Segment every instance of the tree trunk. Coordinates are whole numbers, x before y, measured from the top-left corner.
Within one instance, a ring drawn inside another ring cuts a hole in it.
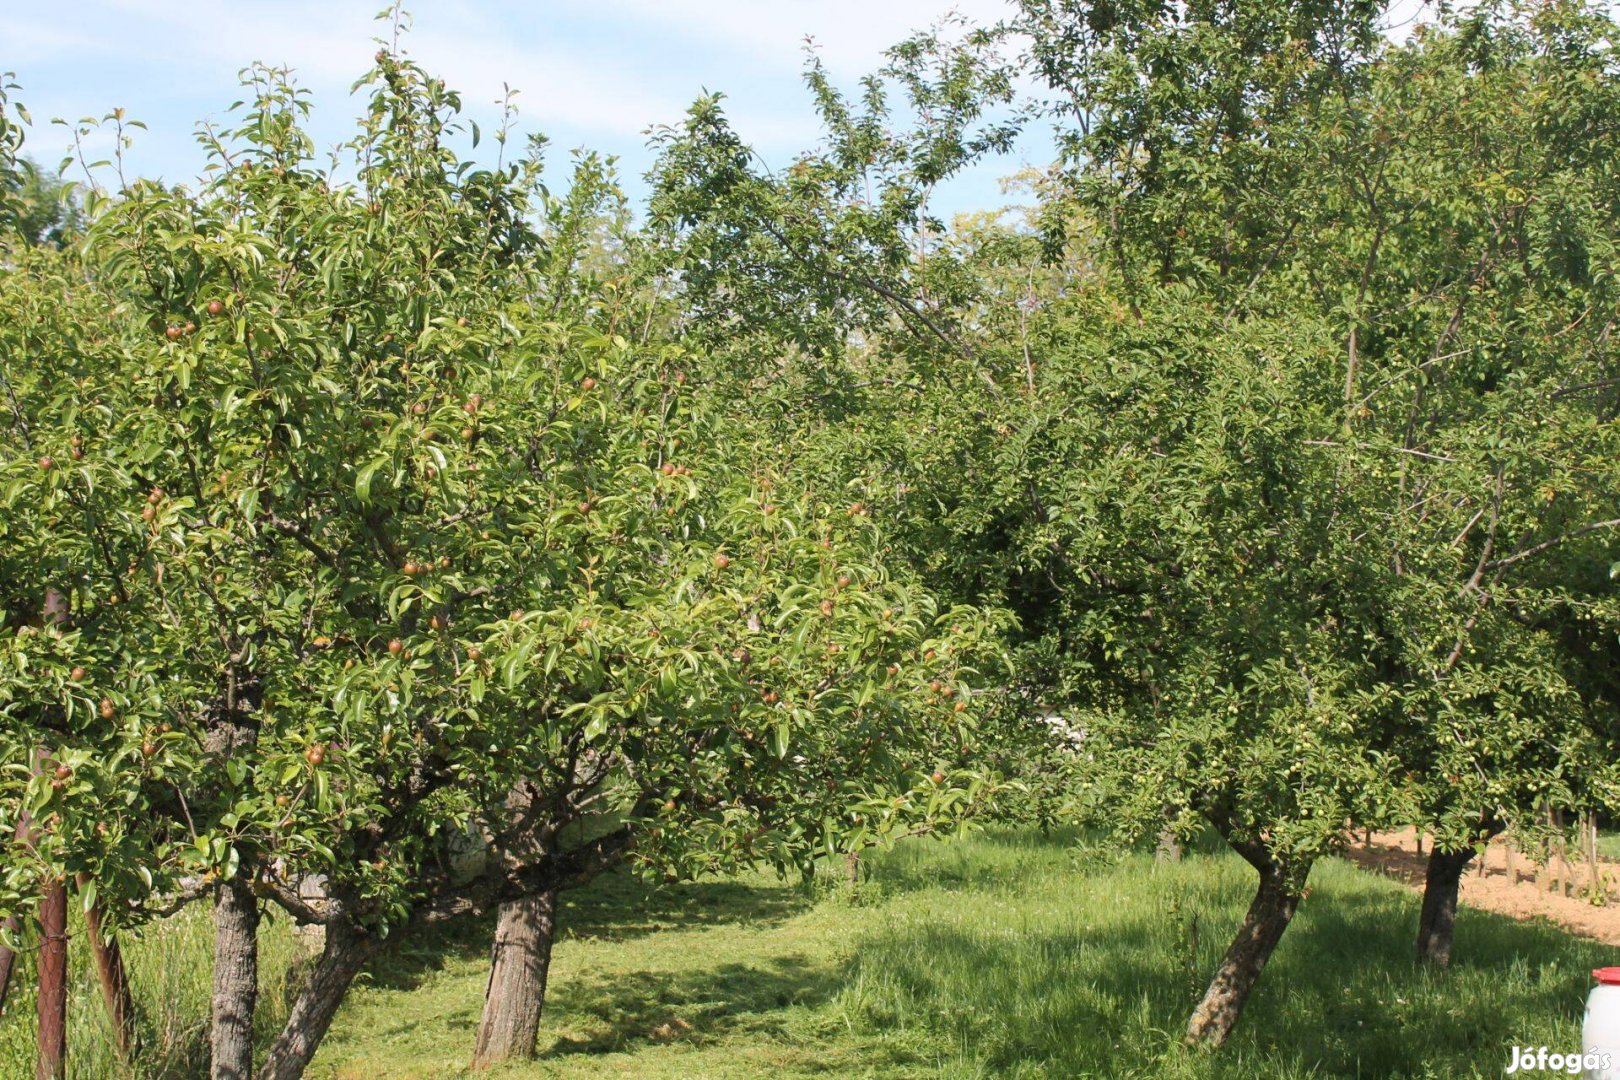
[[[528,1059],[534,1056],[555,932],[557,891],[553,888],[501,905],[494,942],[492,961],[485,1002],[473,1060],[475,1069],[510,1059]]]
[[[117,939],[106,932],[104,924],[104,910],[98,901],[85,911],[86,932],[104,1000],[112,1026],[116,1048],[122,1060],[127,1064],[133,1061],[137,1045],[134,1002],[128,975]],[[81,874],[78,884],[82,890],[88,879]]]
[[[1283,876],[1274,868],[1261,868],[1259,887],[1241,927],[1222,960],[1201,1001],[1191,1016],[1185,1038],[1186,1044],[1214,1048],[1223,1044],[1236,1024],[1256,983],[1297,909],[1300,896],[1285,885]]]
[[[1473,848],[1450,852],[1432,846],[1428,862],[1416,946],[1417,961],[1439,968],[1448,967],[1451,957],[1455,921],[1461,877],[1474,854]]]
[[[15,962],[15,952],[4,944],[0,944],[0,1014],[3,1014],[4,1007]],[[3,923],[5,932],[14,937],[20,934],[22,922],[15,916],[8,916]]]
[[[260,919],[258,902],[247,883],[239,877],[221,884],[216,891],[214,915],[215,935],[210,1035],[211,1080],[249,1080],[253,1072],[253,1026],[259,988],[257,931]]]
[[[1161,829],[1157,839],[1155,854],[1155,861],[1159,863],[1166,863],[1179,862],[1183,854],[1182,847],[1173,828],[1167,825]]]
[[[300,1080],[328,1029],[335,1014],[354,979],[377,948],[377,944],[341,920],[328,926],[323,951],[303,982],[284,1027],[273,1043],[257,1080]]]
[[[41,930],[41,943],[37,963],[38,980],[37,1003],[37,1049],[36,1080],[64,1080],[66,1051],[67,959],[67,891],[65,879],[56,879],[46,883],[38,914]]]

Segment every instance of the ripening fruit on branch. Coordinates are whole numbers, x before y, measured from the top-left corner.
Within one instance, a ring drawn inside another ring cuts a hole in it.
[[[43,471],[48,471],[54,468],[55,462],[51,457],[47,456],[40,457],[37,463],[39,468]]]
[[[597,383],[593,377],[587,376],[581,382],[581,389],[587,392],[594,389]]]
[[[75,666],[71,671],[69,677],[72,682],[81,682],[86,676],[86,669],[81,666]]]
[[[219,316],[224,310],[224,305],[222,301],[215,299],[209,301],[206,307],[207,313],[212,316]]]
[[[103,697],[99,703],[99,713],[102,718],[108,720],[113,719],[116,714],[116,710],[114,705],[110,698]]]
[[[404,648],[403,642],[400,639],[396,638],[389,641],[387,648],[389,653],[395,655],[401,654]]]
[[[820,604],[820,611],[825,616],[832,616],[834,609],[834,602],[830,599],[825,599]]]
[[[166,328],[165,333],[168,339],[172,341],[176,341],[183,335],[184,331],[180,326],[171,324]]]
[[[718,569],[724,569],[730,565],[732,561],[728,555],[722,552],[715,555],[712,561],[714,566]]]
[[[941,784],[945,781],[946,777],[942,771],[937,770],[932,773],[930,778],[935,785]]]
[[[466,650],[466,654],[469,661],[476,662],[481,659],[481,650],[477,647],[470,647]]]
[[[323,744],[317,743],[307,747],[305,757],[309,764],[313,766],[318,766],[324,761],[326,754],[326,750]]]

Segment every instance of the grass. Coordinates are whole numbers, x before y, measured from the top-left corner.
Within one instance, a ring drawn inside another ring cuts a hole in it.
[[[1514,1044],[1575,1049],[1590,969],[1613,960],[1608,949],[1545,926],[1464,910],[1453,971],[1436,976],[1415,970],[1409,958],[1417,905],[1411,892],[1340,862],[1325,864],[1228,1048],[1215,1056],[1183,1053],[1176,1035],[1249,899],[1252,873],[1229,856],[1197,855],[1161,866],[1146,856],[1104,857],[1073,838],[1008,832],[942,844],[917,842],[869,860],[859,889],[815,893],[762,876],[653,889],[618,875],[566,898],[537,1061],[484,1074],[503,1080],[616,1077],[650,1080],[752,1078],[1163,1078],[1167,1080],[1496,1077]],[[323,1080],[433,1080],[464,1075],[486,976],[487,923],[465,923],[407,946],[370,971],[345,1005],[311,1072]],[[196,917],[132,947],[138,990],[147,1006],[166,999],[190,1024],[168,1020],[169,1046],[195,1049],[206,1004],[206,920]],[[89,1070],[100,1015],[86,985],[75,999],[82,1078],[120,1075]],[[17,1049],[27,1024],[14,1014],[0,1021],[0,1076],[25,1075]],[[284,929],[271,933],[276,971],[283,971],[294,950]],[[190,1077],[195,1053],[145,1076]]]

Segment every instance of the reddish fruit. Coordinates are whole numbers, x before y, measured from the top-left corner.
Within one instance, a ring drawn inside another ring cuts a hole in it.
[[[924,653],[924,659],[931,660],[936,657],[936,653],[934,649],[929,649]]]
[[[79,447],[74,447],[69,450],[71,460],[82,460],[84,456],[84,452]]]
[[[898,675],[900,671],[899,665],[890,664],[887,669],[889,676]]]
[[[930,688],[933,692],[938,693],[942,690],[943,684],[940,680],[936,679],[930,682]]]
[[[469,320],[465,317],[458,317],[456,321],[456,326],[464,328],[469,325]]]
[[[672,464],[667,462],[662,465],[660,470],[663,475],[668,476],[676,475],[676,467]]]
[[[664,810],[667,812],[674,812],[677,808],[677,803],[673,800],[667,800],[664,804]]]
[[[192,333],[197,329],[197,325],[193,322],[189,321],[182,328],[184,333]]]
[[[109,720],[113,719],[116,714],[115,707],[111,699],[103,697],[99,704],[99,711],[102,718]]]
[[[224,310],[224,305],[222,301],[215,299],[208,302],[206,309],[209,315],[214,316],[220,315]]]
[[[434,631],[443,630],[446,626],[446,622],[443,616],[436,614],[430,618],[430,626]]]
[[[730,565],[732,560],[729,556],[724,553],[717,553],[713,558],[713,565],[719,569],[724,569]]]
[[[966,711],[967,706],[965,702],[959,701],[954,706],[954,712],[961,713]]]
[[[78,682],[83,680],[87,674],[86,669],[81,666],[75,666],[71,671],[69,676],[71,681]]]
[[[825,616],[831,616],[834,610],[834,602],[829,599],[821,601],[820,608],[821,613]]]
[[[451,564],[451,560],[449,556],[441,556],[437,563],[440,570],[448,569]]]
[[[763,698],[764,702],[768,704],[775,704],[779,699],[778,695],[773,691],[765,694]]]
[[[461,438],[465,441],[471,441],[477,433],[473,427],[469,426],[460,430]]]
[[[169,325],[164,332],[170,341],[178,340],[183,335],[183,331],[181,327],[177,325]]]
[[[596,380],[592,377],[586,376],[581,382],[581,388],[586,391],[590,391],[597,385]]]
[[[481,394],[475,393],[469,396],[467,404],[475,411],[481,406],[483,399]]]
[[[164,496],[164,493],[161,488],[153,487],[149,493],[147,499],[148,502],[155,505],[161,502]]]
[[[937,770],[931,774],[931,781],[937,785],[944,782],[946,778],[945,774],[941,771]]]
[[[837,579],[837,583],[840,588],[848,587],[851,583],[851,579],[846,575],[842,575]]]
[[[306,760],[312,765],[319,765],[323,762],[326,755],[326,751],[323,745],[318,743],[310,746],[306,751]]]
[[[401,640],[396,638],[389,641],[387,648],[390,654],[399,655],[403,650],[404,646]]]
[[[477,662],[481,657],[481,650],[476,647],[471,647],[466,650],[467,657],[470,661]]]
[[[416,576],[420,571],[421,567],[414,561],[406,561],[402,567],[402,572],[408,576]]]
[[[39,468],[44,471],[49,471],[54,467],[55,463],[52,458],[46,456],[38,459],[37,463]]]
[[[83,436],[76,434],[70,438],[70,445],[74,447],[79,447],[83,445]]]
[[[156,755],[158,748],[155,742],[148,740],[142,743],[141,752],[144,757],[151,757]]]
[[[151,504],[142,509],[141,515],[143,519],[149,522],[153,520],[155,516],[155,508]]]
[[[167,734],[173,730],[171,725],[167,722],[158,724],[156,729],[160,735]]]
[[[579,513],[584,514],[589,514],[592,509],[592,503],[588,500],[584,500],[579,503],[577,507]]]
[[[525,612],[521,609],[514,609],[510,615],[510,619],[515,622],[521,620],[524,616]]]
[[[469,415],[475,415],[478,411],[478,405],[472,400],[468,400],[462,407],[464,412]]]
[[[428,407],[426,403],[418,402],[412,406],[412,413],[419,416],[424,415],[428,412]]]
[[[65,781],[73,776],[73,769],[69,766],[65,764],[59,764],[54,771],[55,778],[59,781]]]
[[[283,808],[289,806],[291,801],[289,796],[282,794],[275,797],[275,806]]]

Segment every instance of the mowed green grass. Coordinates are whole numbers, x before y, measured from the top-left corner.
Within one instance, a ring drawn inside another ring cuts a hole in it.
[[[537,1061],[481,1074],[499,1078],[760,1078],[833,1077],[1197,1078],[1499,1077],[1513,1044],[1575,1050],[1590,968],[1615,962],[1614,951],[1546,926],[1464,911],[1454,970],[1437,976],[1416,970],[1409,958],[1417,898],[1403,888],[1339,862],[1324,865],[1230,1044],[1215,1056],[1183,1052],[1178,1032],[1248,902],[1253,872],[1230,855],[1193,855],[1176,864],[1156,864],[1150,856],[1107,857],[1069,835],[1000,832],[947,843],[919,841],[868,859],[860,887],[816,892],[763,875],[658,888],[616,875],[567,897]],[[338,1017],[311,1075],[328,1080],[433,1080],[464,1075],[482,1002],[489,924],[468,922],[409,945],[368,972]],[[168,1030],[198,1033],[206,1003],[206,919],[169,932],[202,941],[185,951],[154,933],[132,948],[138,979],[155,975],[147,954],[163,951],[189,974],[166,976],[164,998],[138,986],[149,1015],[190,1012],[189,1024],[167,1020]],[[24,1021],[0,1019],[0,1077],[28,1075],[15,1066]],[[270,931],[273,967],[294,955],[284,928]],[[151,1057],[143,1075],[192,1076]],[[88,984],[74,999],[80,1015],[96,1011]],[[80,1022],[75,1034],[94,1044],[97,1025]]]

